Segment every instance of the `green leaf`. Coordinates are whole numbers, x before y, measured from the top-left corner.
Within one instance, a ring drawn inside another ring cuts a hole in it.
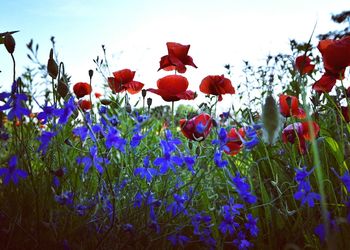
[[[327,144],[333,155],[336,159],[340,167],[341,166],[344,164],[344,156],[342,152],[344,150],[341,150],[338,143],[333,138],[325,136],[324,138],[327,143]]]

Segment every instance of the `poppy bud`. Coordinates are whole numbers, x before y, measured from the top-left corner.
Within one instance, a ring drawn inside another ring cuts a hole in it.
[[[147,91],[144,89],[142,89],[141,94],[142,92],[142,97],[145,98],[146,96]]]
[[[111,101],[108,99],[101,99],[100,102],[104,105],[110,105]]]
[[[147,98],[147,104],[149,108],[152,104],[152,98]]]
[[[277,136],[278,129],[280,125],[280,120],[279,111],[275,100],[272,95],[268,95],[265,100],[263,107],[262,117],[264,130],[264,135],[265,141],[266,139],[269,144],[273,144]]]
[[[47,70],[51,78],[56,79],[58,74],[58,66],[56,62],[54,61],[53,56],[53,49],[50,50],[50,55],[47,66]]]
[[[93,70],[90,69],[88,72],[90,79],[92,78],[93,74]]]
[[[69,90],[67,84],[63,81],[62,77],[58,82],[57,89],[57,91],[62,98],[65,98],[68,93]]]
[[[14,54],[13,53],[15,49],[15,41],[13,37],[10,33],[6,33],[5,37],[4,38],[4,44],[7,50],[10,54]]]

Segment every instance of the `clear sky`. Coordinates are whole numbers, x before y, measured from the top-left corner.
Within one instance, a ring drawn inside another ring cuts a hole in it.
[[[47,62],[50,46],[50,37],[55,36],[59,59],[65,63],[66,70],[72,77],[72,83],[80,81],[88,81],[88,70],[96,68],[92,60],[101,54],[101,44],[106,45],[111,71],[127,68],[137,71],[135,79],[144,83],[146,88],[156,87],[156,80],[165,75],[165,72],[157,72],[160,57],[166,54],[166,42],[170,41],[191,45],[190,53],[199,69],[189,67],[185,75],[189,80],[191,90],[197,91],[201,79],[210,74],[220,74],[225,73],[224,65],[229,63],[239,70],[243,60],[257,61],[263,59],[270,53],[289,52],[289,39],[294,38],[298,41],[307,41],[317,20],[316,35],[339,27],[330,20],[330,15],[349,9],[349,0],[296,0],[292,1],[272,0],[247,0],[243,1],[229,0],[179,0],[175,1],[161,0],[122,0],[31,0],[0,0],[0,32],[21,30],[15,34],[16,46],[17,72],[23,72],[24,65],[31,65],[27,55],[26,45],[32,37],[35,43],[40,43],[39,55],[43,63]],[[0,89],[8,89],[11,83],[12,66],[10,57],[4,47],[0,46]],[[223,96],[226,103],[234,102],[234,96]],[[96,88],[102,85],[101,79],[94,82]],[[312,43],[317,44],[317,39],[313,38]],[[238,84],[232,79],[233,85]],[[233,71],[234,75],[240,72]]]

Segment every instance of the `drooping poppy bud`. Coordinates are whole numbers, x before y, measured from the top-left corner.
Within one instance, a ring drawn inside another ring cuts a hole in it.
[[[180,120],[180,127],[182,132],[188,139],[198,141],[202,141],[207,137],[211,130],[212,124],[212,120],[211,116],[205,113],[200,114],[194,117],[189,120],[183,119]]]
[[[93,74],[93,70],[90,69],[88,72],[90,79],[92,78]]]
[[[57,90],[57,91],[62,98],[65,98],[67,95],[69,91],[69,89],[67,85],[62,78],[58,81]]]
[[[10,34],[12,33],[7,32],[4,38],[4,44],[8,52],[8,53],[13,54],[15,49],[15,41],[12,35]]]
[[[273,144],[277,136],[278,129],[280,125],[280,117],[275,99],[272,95],[268,95],[265,100],[265,102],[263,106],[262,114],[262,118],[264,130],[264,138],[269,144]]]
[[[80,98],[86,95],[88,95],[90,94],[92,90],[90,84],[83,82],[79,82],[77,83],[73,86],[73,90],[75,94],[78,97],[76,98]]]
[[[53,58],[53,49],[51,49],[50,52],[49,61],[48,59],[47,68],[48,72],[51,78],[56,79],[58,74],[58,66],[54,59]]]
[[[100,101],[102,104],[107,106],[111,104],[111,100],[107,99],[101,99]]]
[[[152,98],[147,98],[147,103],[149,109],[152,104]]]

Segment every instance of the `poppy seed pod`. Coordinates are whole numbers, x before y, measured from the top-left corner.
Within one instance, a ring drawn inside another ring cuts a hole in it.
[[[14,54],[13,53],[15,49],[15,41],[13,37],[10,33],[6,33],[5,37],[4,38],[4,44],[7,50],[10,54]]]
[[[93,74],[93,70],[90,69],[88,72],[90,79],[92,78]]]
[[[57,91],[62,98],[65,98],[69,91],[69,89],[67,85],[63,80],[62,78],[58,81],[57,90]]]
[[[102,99],[100,100],[101,104],[106,105],[106,106],[111,104],[111,101],[108,99]]]
[[[144,89],[142,89],[141,93],[143,98],[145,98],[147,93],[148,92]]]
[[[147,104],[149,108],[152,104],[152,98],[147,98]]]
[[[56,79],[58,74],[58,66],[56,62],[54,61],[53,56],[53,49],[50,50],[50,55],[47,66],[47,70],[50,76],[54,79]]]
[[[268,95],[265,100],[262,111],[262,116],[264,131],[264,138],[269,144],[273,144],[278,134],[278,130],[280,125],[280,120],[279,111],[275,100],[272,95]]]

